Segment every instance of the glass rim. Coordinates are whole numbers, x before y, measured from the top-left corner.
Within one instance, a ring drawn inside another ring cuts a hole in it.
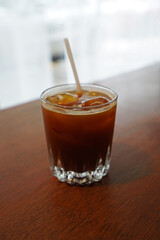
[[[87,110],[95,109],[107,106],[116,101],[118,97],[118,94],[112,89],[103,85],[94,83],[81,83],[81,86],[90,86],[97,87],[109,90],[111,93],[115,95],[115,97],[111,100],[106,103],[103,103],[99,105],[89,106],[79,107],[71,106],[59,105],[55,103],[52,103],[48,101],[44,98],[45,93],[51,91],[49,90],[55,89],[60,87],[75,86],[76,88],[76,83],[71,83],[67,84],[61,84],[50,87],[46,89],[41,93],[40,98],[42,102],[53,107],[53,106],[58,108],[72,110]]]

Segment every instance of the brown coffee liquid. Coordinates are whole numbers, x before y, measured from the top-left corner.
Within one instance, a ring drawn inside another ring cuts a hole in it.
[[[116,108],[116,103],[108,103],[113,99],[109,96],[99,92],[95,92],[83,91],[82,97],[78,99],[76,91],[70,91],[72,92],[62,93],[47,97],[45,101],[64,107],[72,108],[75,110],[67,111],[60,111],[54,107],[53,108],[51,103],[49,107],[42,103],[42,107],[49,153],[53,161],[55,166],[63,167],[65,171],[74,171],[79,173],[87,171],[94,171],[99,164],[105,165],[107,150],[110,152],[112,145],[112,140],[114,127]],[[96,107],[102,109],[101,111],[97,111]],[[103,106],[107,104],[107,107]],[[94,105],[95,109],[92,109]]]

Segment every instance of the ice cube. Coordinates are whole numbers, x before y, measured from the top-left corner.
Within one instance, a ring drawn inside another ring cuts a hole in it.
[[[59,105],[65,105],[70,106],[68,105],[73,105],[73,102],[74,104],[77,100],[78,102],[78,98],[74,96],[73,95],[68,93],[63,93],[65,94],[61,94],[61,98],[58,102]]]
[[[58,104],[59,100],[59,97],[57,96],[50,96],[46,98],[46,100],[52,103]]]
[[[97,106],[101,105],[102,104],[108,103],[108,100],[106,98],[102,97],[96,97],[98,98],[93,98],[85,101],[83,102],[82,107]]]

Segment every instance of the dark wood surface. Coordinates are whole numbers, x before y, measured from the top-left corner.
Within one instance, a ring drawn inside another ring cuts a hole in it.
[[[82,239],[137,240],[160,240],[160,65],[156,65],[100,82],[104,85],[113,87],[119,95],[118,108],[114,138],[111,167],[108,175],[99,183],[86,187],[70,186],[65,183],[58,182],[58,180],[52,176],[50,171],[41,112],[40,102],[36,101],[9,109],[0,112],[0,225],[0,240],[43,239],[75,239],[77,240]]]

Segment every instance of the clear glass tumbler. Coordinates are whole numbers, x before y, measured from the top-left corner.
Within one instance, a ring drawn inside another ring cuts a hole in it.
[[[112,143],[114,128],[117,103],[117,94],[112,90],[106,87],[94,84],[82,84],[82,89],[92,92],[98,92],[104,94],[108,97],[109,101],[100,105],[80,107],[59,105],[47,101],[47,97],[64,92],[69,92],[76,88],[75,84],[67,84],[53,87],[46,90],[41,94],[41,101],[46,137],[50,162],[50,168],[53,173],[60,181],[68,183],[72,185],[76,184],[81,185],[90,184],[101,180],[107,173],[110,167]]]

